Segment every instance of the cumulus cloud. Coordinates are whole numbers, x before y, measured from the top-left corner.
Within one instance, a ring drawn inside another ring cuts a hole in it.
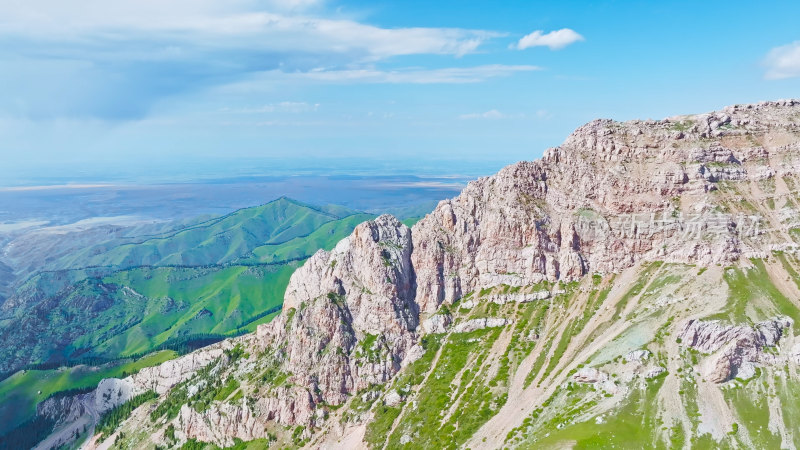
[[[516,45],[517,49],[522,50],[533,47],[545,46],[553,50],[558,50],[576,42],[585,40],[583,36],[573,30],[568,28],[558,30],[545,33],[540,30],[535,31],[521,38]]]
[[[765,79],[783,79],[787,78],[800,77],[800,40],[790,44],[773,48],[769,52],[764,60],[764,64],[766,68]]]

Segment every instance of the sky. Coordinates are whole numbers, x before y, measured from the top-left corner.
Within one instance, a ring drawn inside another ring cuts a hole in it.
[[[119,173],[159,173],[165,177],[250,172],[276,167],[366,167],[423,168],[438,173],[492,172],[506,163],[539,158],[546,148],[560,144],[573,129],[594,118],[657,118],[714,110],[730,104],[800,97],[800,1],[731,2],[727,1],[517,1],[157,0],[0,0],[0,185],[11,185],[41,175],[98,180]]]

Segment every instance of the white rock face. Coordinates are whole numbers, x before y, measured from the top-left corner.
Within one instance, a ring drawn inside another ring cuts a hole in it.
[[[102,379],[95,391],[95,410],[99,412],[107,411],[131,399],[134,395],[134,384],[128,379],[123,380],[117,379]]]
[[[319,251],[292,275],[286,295],[283,314],[269,324],[258,327],[257,339],[263,347],[276,349],[284,355],[283,370],[292,374],[291,383],[313,393],[310,402],[294,403],[293,419],[279,422],[289,425],[311,423],[313,405],[322,402],[332,405],[342,404],[352,394],[373,384],[384,384],[399,370],[407,357],[419,358],[421,350],[416,343],[419,313],[414,297],[415,284],[410,258],[412,246],[410,229],[393,217],[386,215],[358,226],[350,237],[341,241],[332,252]],[[444,320],[436,326],[446,326]]]
[[[609,378],[607,374],[595,368],[589,367],[585,367],[578,370],[573,376],[573,380],[580,383],[588,383],[592,384],[605,382],[609,380]]]
[[[169,389],[193,375],[199,369],[204,367],[217,358],[221,357],[224,349],[218,345],[214,347],[205,348],[163,363],[157,366],[145,368],[124,380],[132,384],[134,395],[150,390],[160,394],[166,393]]]
[[[648,350],[638,349],[640,350],[635,350],[628,353],[625,357],[626,360],[630,362],[642,363],[646,361],[652,355]]]
[[[551,297],[551,292],[546,290],[536,291],[537,292],[527,293],[505,294],[492,294],[487,297],[487,301],[502,305],[508,303],[526,303],[546,299]]]
[[[423,331],[427,334],[436,334],[445,333],[451,324],[452,322],[452,316],[448,314],[437,314],[428,318],[423,321],[422,326]]]
[[[394,407],[400,404],[403,400],[402,396],[395,390],[390,390],[384,398],[385,403],[389,406]]]
[[[644,375],[645,379],[651,379],[657,377],[662,374],[666,372],[666,369],[662,367],[658,366],[648,370]]]
[[[763,352],[764,347],[771,347],[776,345],[783,334],[784,329],[793,325],[792,319],[785,317],[777,317],[770,320],[764,321],[752,326],[747,325],[727,326],[718,321],[689,320],[678,335],[681,340],[682,345],[693,348],[701,352],[713,356],[704,364],[703,373],[710,381],[719,383],[724,382],[736,377],[747,378],[752,377],[755,371],[755,365],[762,363],[772,363],[775,358]]]
[[[453,332],[460,333],[467,333],[478,330],[488,328],[502,327],[513,322],[509,319],[501,318],[479,318],[477,319],[472,319],[458,324],[453,328]]]

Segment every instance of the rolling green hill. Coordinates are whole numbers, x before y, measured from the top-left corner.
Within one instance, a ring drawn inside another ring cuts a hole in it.
[[[0,372],[18,372],[0,381],[0,434],[33,417],[36,404],[50,395],[65,391],[93,387],[101,378],[122,375],[173,357],[176,350],[185,351],[221,338],[255,330],[256,325],[270,321],[280,310],[285,289],[291,274],[308,257],[321,248],[330,249],[337,242],[351,233],[355,225],[374,217],[334,206],[319,208],[283,198],[264,205],[245,209],[169,233],[142,237],[137,244],[100,243],[52,262],[48,267],[57,269],[38,273],[21,286],[0,309]],[[110,361],[98,367],[83,365],[66,368],[57,366],[86,362],[97,364]]]
[[[319,248],[329,248],[352,231],[357,224],[372,217],[337,207],[318,208],[282,198],[264,205],[243,210],[163,235],[143,237],[138,244],[100,244],[54,263],[69,269],[44,272],[35,276],[19,289],[0,310],[0,372],[14,371],[27,365],[47,363],[51,367],[81,358],[108,360],[141,354],[198,339],[218,338],[254,330],[256,325],[268,321],[279,310],[285,288],[294,269]]]
[[[49,266],[55,269],[71,269],[83,267],[111,267],[118,269],[141,266],[160,266],[171,265],[194,266],[228,263],[250,253],[256,248],[267,244],[278,245],[310,234],[324,224],[354,215],[356,212],[337,206],[315,207],[283,197],[264,205],[244,209],[172,232],[150,236],[144,236],[137,242],[114,245],[114,243],[92,246],[64,257]]]

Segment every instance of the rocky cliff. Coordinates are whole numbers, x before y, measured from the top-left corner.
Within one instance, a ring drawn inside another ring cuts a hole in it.
[[[501,284],[520,286],[547,280],[574,280],[590,272],[617,272],[641,261],[662,260],[706,265],[731,261],[763,251],[767,242],[747,239],[755,232],[750,218],[735,214],[755,211],[725,211],[721,197],[711,195],[722,181],[756,182],[795,173],[800,163],[800,145],[796,137],[800,127],[796,115],[800,105],[792,101],[730,107],[720,112],[655,121],[616,122],[598,119],[576,130],[560,147],[549,149],[540,161],[515,163],[493,176],[471,182],[459,197],[444,201],[414,227],[414,264],[418,280],[417,300],[424,311],[433,312],[441,302],[451,303],[476,288]],[[724,233],[715,233],[709,227],[722,225]]]
[[[576,130],[561,146],[548,150],[540,161],[518,163],[469,184],[459,197],[444,201],[410,230],[389,215],[361,224],[330,252],[318,251],[290,278],[281,315],[255,332],[128,378],[139,389],[155,389],[162,397],[137,409],[120,430],[119,446],[176,446],[191,439],[231,446],[235,439],[257,440],[266,445],[324,448],[468,448],[662,445],[667,446],[798,447],[800,435],[792,424],[799,418],[798,349],[793,328],[800,318],[800,258],[796,255],[800,226],[800,102],[784,101],[730,107],[719,112],[653,121],[594,121]]]

